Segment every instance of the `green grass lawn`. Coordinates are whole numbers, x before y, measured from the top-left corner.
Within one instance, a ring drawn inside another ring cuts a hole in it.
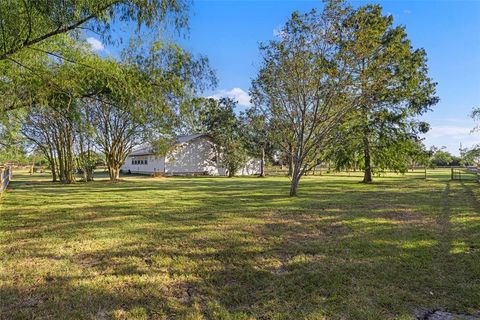
[[[430,172],[428,181],[421,179],[423,172],[377,178],[372,185],[360,184],[358,174],[340,174],[302,178],[298,198],[288,198],[289,180],[284,177],[253,178],[163,178],[127,177],[124,182],[113,184],[101,179],[94,182],[63,185],[49,182],[46,176],[17,175],[0,201],[0,319],[329,319],[410,319],[417,308],[443,308],[459,312],[477,312],[480,308],[480,185],[472,181],[449,181],[449,170]]]

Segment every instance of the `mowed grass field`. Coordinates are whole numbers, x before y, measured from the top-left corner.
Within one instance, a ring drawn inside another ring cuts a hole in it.
[[[162,178],[126,177],[122,183],[111,184],[101,177],[94,182],[65,185],[49,182],[47,176],[17,174],[0,201],[0,319],[412,319],[415,310],[422,308],[474,313],[480,311],[480,185],[473,181],[450,181],[449,170],[429,171],[429,179],[422,180],[422,172],[380,177],[371,185],[359,184],[359,174],[342,174],[306,177],[301,182],[298,198],[288,198],[289,180],[285,177],[234,177]]]

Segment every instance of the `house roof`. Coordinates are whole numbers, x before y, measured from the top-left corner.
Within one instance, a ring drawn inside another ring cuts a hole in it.
[[[155,153],[150,143],[146,143],[138,146],[133,149],[133,151],[128,155],[131,156],[137,156],[150,155]],[[208,135],[204,133],[198,133],[200,134],[187,135],[183,135],[177,136],[176,140],[176,144],[181,144],[187,142],[189,142],[202,137],[207,137]]]
[[[203,133],[199,133],[197,134],[189,135],[185,135],[177,136],[177,144],[179,144],[190,141],[194,140],[201,137],[207,136],[207,134]]]

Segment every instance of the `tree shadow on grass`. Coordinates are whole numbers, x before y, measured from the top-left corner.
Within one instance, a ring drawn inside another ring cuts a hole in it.
[[[114,191],[107,188],[103,201],[100,187],[91,195],[83,187],[71,186],[58,188],[53,210],[45,214],[35,211],[35,200],[28,206],[2,208],[2,231],[7,235],[0,243],[6,263],[2,273],[0,314],[6,318],[48,317],[53,318],[98,318],[117,315],[132,318],[134,314],[154,317],[163,315],[172,318],[201,313],[208,318],[235,317],[239,318],[280,319],[318,318],[347,319],[388,318],[411,315],[416,307],[430,306],[470,311],[480,307],[478,262],[480,258],[478,250],[455,250],[455,242],[477,245],[478,204],[476,199],[469,201],[452,201],[455,196],[464,199],[473,192],[472,185],[458,183],[431,185],[404,184],[400,186],[389,183],[367,186],[341,181],[332,183],[306,179],[303,196],[294,199],[277,195],[284,187],[283,182],[263,180],[243,187],[229,181],[182,179],[163,187],[176,198],[162,198],[153,184],[126,183],[117,190],[130,198],[133,203],[118,203],[107,196]],[[470,220],[451,220],[466,215]],[[141,204],[142,195],[150,200]],[[86,202],[76,208],[82,198]]]

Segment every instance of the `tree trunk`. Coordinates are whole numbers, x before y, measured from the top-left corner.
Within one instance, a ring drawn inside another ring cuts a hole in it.
[[[51,160],[50,163],[52,178],[52,182],[56,182],[57,181],[57,177],[55,164],[54,160]]]
[[[290,196],[297,196],[297,193],[298,185],[302,175],[302,171],[300,166],[301,164],[296,161],[294,162],[293,163],[293,172],[291,182],[290,192]]]
[[[229,165],[227,166],[228,170],[228,176],[229,178],[234,177],[235,173],[237,172],[237,168],[233,165]]]
[[[261,161],[260,166],[260,174],[259,176],[261,177],[265,177],[265,170],[264,172],[265,164],[265,150],[263,147],[262,149]]]
[[[364,150],[364,157],[365,165],[363,183],[371,183],[372,181],[371,159],[370,152],[369,143],[367,135],[367,133],[366,132],[363,138]]]
[[[56,182],[57,180],[57,172],[55,159],[53,151],[51,147],[49,145],[48,151],[49,152],[45,151],[46,157],[50,165],[51,172],[52,176],[52,182]]]
[[[292,177],[293,173],[293,166],[294,168],[293,159],[293,150],[292,146],[289,146],[288,163],[288,176]]]
[[[90,167],[89,166],[87,173],[87,181],[94,181],[94,169]]]
[[[82,167],[84,168],[80,168],[82,169],[83,177],[84,182],[88,182],[89,181],[88,178],[87,168],[86,167]]]
[[[300,174],[297,174],[293,176],[291,181],[290,194],[288,195],[292,196],[290,197],[297,196],[297,191],[299,183],[301,176]]]
[[[115,182],[119,180],[120,176],[120,169],[119,167],[109,166],[109,169],[108,167],[110,181]]]

